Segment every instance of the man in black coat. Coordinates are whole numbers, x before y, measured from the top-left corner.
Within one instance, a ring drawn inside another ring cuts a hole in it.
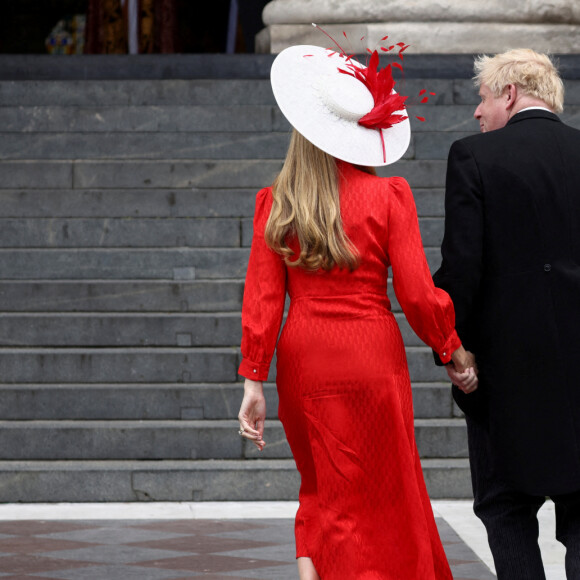
[[[475,513],[484,521],[499,580],[545,580],[539,547],[537,512],[548,495],[556,505],[556,536],[566,547],[566,578],[580,579],[580,378],[576,367],[580,361],[580,132],[562,123],[556,114],[563,109],[563,84],[549,57],[524,49],[476,60],[475,67],[481,102],[474,113],[482,132],[455,142],[449,152],[445,206],[446,214],[441,266],[434,276],[436,285],[449,292],[456,308],[456,327],[464,346],[475,354],[479,370],[479,386],[476,391],[465,386],[465,377],[447,365],[455,399],[466,415]]]

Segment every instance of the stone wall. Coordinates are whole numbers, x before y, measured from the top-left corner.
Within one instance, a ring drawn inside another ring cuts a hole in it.
[[[263,19],[266,27],[257,37],[256,48],[258,52],[276,53],[293,44],[312,44],[325,47],[329,44],[327,38],[310,25],[313,21],[324,27],[334,38],[344,38],[343,31],[352,39],[365,38],[365,46],[372,49],[379,39],[387,34],[393,39],[411,44],[415,53],[463,54],[468,53],[493,53],[519,47],[530,47],[542,52],[573,54],[580,53],[580,3],[576,0],[553,0],[548,3],[542,0],[514,0],[509,3],[498,0],[457,0],[453,1],[431,0],[416,1],[394,0],[273,0],[264,8]],[[355,45],[354,52],[365,52]]]

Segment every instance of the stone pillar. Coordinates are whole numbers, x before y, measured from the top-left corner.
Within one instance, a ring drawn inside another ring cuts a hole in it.
[[[580,53],[580,0],[272,0],[263,10],[263,20],[266,26],[256,37],[256,48],[258,52],[276,53],[293,44],[311,44],[326,47],[330,46],[330,41],[319,31],[312,27],[311,22],[319,24],[334,38],[344,40],[344,31],[352,45],[344,50],[360,53],[375,46],[380,39],[386,35],[395,42],[401,41],[411,45],[413,53],[494,53],[520,47],[533,48],[539,52],[560,53]]]

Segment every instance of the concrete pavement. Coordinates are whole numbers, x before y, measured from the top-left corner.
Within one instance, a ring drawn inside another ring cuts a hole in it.
[[[0,504],[0,580],[27,580],[42,578],[66,580],[162,580],[184,580],[188,578],[289,580],[297,578],[294,560],[293,519],[297,504],[293,502],[144,502],[140,503],[52,504]],[[470,501],[434,501],[433,505],[439,530],[456,580],[491,580],[495,577],[483,527],[473,514]],[[548,580],[564,580],[564,548],[554,540],[554,505],[548,502],[540,513],[541,534],[540,539]]]

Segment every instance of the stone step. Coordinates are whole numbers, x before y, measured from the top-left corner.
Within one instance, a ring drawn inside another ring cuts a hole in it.
[[[69,189],[0,189],[0,203],[2,207],[2,216],[6,218],[124,218],[128,217],[153,218],[201,218],[205,217],[240,218],[253,216],[256,195],[259,188],[253,187],[249,189],[240,188],[220,189],[205,188],[185,189],[91,189],[87,190]],[[443,197],[442,190],[423,190],[417,194],[417,204],[422,203],[435,210],[443,206]],[[0,187],[6,187],[1,182]]]
[[[243,160],[248,163],[254,163],[258,160],[279,160],[284,158],[288,146],[289,132],[246,132],[213,133],[215,132],[178,132],[73,133],[0,133],[0,155],[2,159],[27,160],[33,159],[46,160],[96,159],[109,160],[140,160],[136,162],[142,164],[144,159],[153,160],[157,163],[161,159],[186,160],[187,165],[196,164],[190,159],[224,160]],[[177,179],[189,179],[189,173],[185,173]],[[80,180],[88,178],[85,172],[79,174]],[[198,169],[191,169],[192,173],[197,173]],[[269,184],[271,180],[263,183]]]
[[[211,249],[176,248],[160,249],[76,249],[0,249],[0,269],[4,280],[55,280],[150,279],[177,280],[241,278],[245,276],[249,252],[248,248]]]
[[[125,248],[140,247],[231,247],[250,246],[253,233],[253,218],[136,218],[132,217],[118,218],[52,218],[0,218],[0,248],[108,248],[121,247]],[[444,218],[419,218],[423,242],[427,246],[439,246],[443,235]]]
[[[85,107],[89,104],[102,107],[127,106],[217,106],[221,107],[242,106],[276,106],[268,76],[263,79],[207,79],[103,80],[0,80],[0,107],[19,106]],[[469,105],[474,104],[476,92],[471,81],[434,78],[427,75],[423,78],[406,78],[404,82],[404,93],[415,97],[421,89],[426,88],[437,95],[430,98],[429,105],[453,105],[459,98]],[[567,93],[573,89],[577,81],[566,81]]]
[[[62,219],[52,218],[0,218],[0,248],[58,248],[123,247],[127,248],[138,247],[162,248],[167,247],[240,247],[243,236],[242,228],[251,227],[251,220],[243,223],[237,218],[104,218],[71,218]]]
[[[24,106],[18,105],[0,107],[0,127],[3,133],[9,134],[12,140],[17,133],[33,134],[38,137],[45,133],[64,135],[71,133],[90,135],[94,133],[146,133],[151,137],[153,133],[188,134],[190,138],[193,132],[211,133],[266,132],[279,131],[287,133],[293,128],[275,104],[269,105],[144,105],[138,106],[132,105],[54,106]],[[413,105],[409,110],[412,133],[451,131],[476,132],[480,127],[473,116],[473,105],[433,105]],[[566,109],[569,118],[579,113],[577,105]],[[426,118],[427,122],[418,121],[417,116]]]
[[[181,313],[172,314],[142,313],[137,314],[71,313],[49,314],[40,313],[26,314],[5,314],[0,317],[0,346],[92,347],[101,346],[213,347],[214,346],[238,346],[241,341],[241,315],[237,313]]]
[[[82,384],[169,383],[238,382],[239,348],[168,348],[143,347],[137,348],[119,348],[0,348],[0,365],[3,383],[20,384],[39,384],[49,383]],[[406,348],[411,380],[415,382],[439,382],[448,380],[445,371],[434,364],[432,352],[428,347],[411,346]],[[273,361],[268,379],[273,382],[275,378],[275,361]]]
[[[0,249],[0,268],[4,280],[115,280],[123,279],[164,280],[221,279],[241,278],[245,277],[250,248],[193,248],[143,249],[139,248],[123,249],[119,248],[79,249],[27,249]],[[426,247],[425,254],[431,270],[435,271],[441,263],[440,247]]]
[[[0,152],[5,160],[29,160],[33,159],[62,161],[80,159],[76,163],[86,160],[100,160],[107,161],[111,159],[129,161],[158,160],[169,159],[177,161],[194,159],[217,160],[246,160],[250,162],[257,160],[282,160],[285,154],[290,136],[289,132],[247,133],[218,133],[214,134],[194,133],[103,133],[56,133],[22,134],[12,133],[1,135]],[[424,146],[425,138],[419,134],[412,137],[408,151],[402,157],[407,160],[424,158],[425,147],[433,147],[433,138]],[[447,138],[444,134],[437,138],[443,145],[447,144]]]
[[[286,130],[288,126],[274,104],[267,81],[190,81],[169,80],[152,82],[144,81],[40,81],[0,81],[0,112],[1,126],[7,131],[130,131],[245,130]],[[409,94],[428,83],[429,89],[437,93],[430,104],[437,106],[437,114],[428,113],[432,105],[413,105],[413,99],[409,100],[414,133],[441,131],[476,131],[477,127],[472,118],[472,107],[477,101],[473,87],[463,81],[415,79],[407,81],[405,88]],[[567,110],[563,117],[565,121],[578,124],[579,81],[567,81]],[[217,97],[227,91],[244,96],[241,101],[235,99],[224,102]],[[414,115],[427,116],[429,123],[417,123]],[[103,93],[102,82],[109,83],[109,100]],[[427,150],[438,152],[432,138],[427,143]],[[247,110],[245,115],[236,115],[233,105]],[[150,90],[165,81],[164,90]],[[87,107],[86,102],[99,101],[99,106]],[[217,105],[223,113],[212,119]],[[58,140],[50,143],[53,149],[63,139],[60,135]],[[13,149],[20,150],[20,146],[15,142]],[[423,158],[426,153],[420,151],[418,158]],[[20,103],[18,107],[10,107],[16,102]]]
[[[233,133],[240,132],[266,132],[275,131],[290,132],[291,126],[273,101],[267,104],[256,104],[248,95],[248,104],[222,103],[218,102],[203,104],[166,104],[144,103],[140,105],[128,104],[111,105],[100,102],[90,105],[85,102],[78,106],[57,104],[41,105],[41,95],[33,106],[14,102],[0,107],[0,128],[3,133],[100,133],[104,132],[121,133],[126,132],[149,133],[162,132],[166,133],[217,132]],[[474,108],[472,104],[442,104],[436,100],[445,102],[445,95],[436,95],[434,103],[411,105],[409,109],[412,133],[451,131],[479,132],[479,125],[473,116]],[[571,119],[578,114],[579,106],[571,105],[566,108],[566,116]],[[426,122],[418,121],[417,116],[425,117]],[[66,83],[62,90],[68,90]]]
[[[8,421],[67,420],[83,421],[90,420],[197,420],[236,419],[243,395],[243,383],[206,383],[185,385],[181,383],[161,384],[22,384],[18,385],[0,384],[0,420]],[[455,418],[460,412],[454,407],[449,383],[414,383],[412,389],[415,418]],[[264,386],[268,419],[277,419],[278,399],[275,385],[267,382]]]
[[[264,79],[171,79],[137,80],[124,79],[116,80],[92,80],[85,78],[81,80],[0,80],[0,106],[13,106],[16,102],[21,106],[85,106],[89,103],[97,103],[101,106],[188,106],[275,105],[267,74]],[[414,103],[416,95],[423,87],[437,94],[429,100],[429,105],[477,105],[479,101],[471,79],[432,78],[436,75],[427,71],[418,78],[413,78],[406,69],[406,78],[402,81],[400,91],[410,96],[410,102]],[[566,105],[580,105],[580,81],[565,77]],[[1,66],[0,71],[6,70]]]
[[[245,189],[236,188],[226,189],[197,188],[193,190],[181,189],[111,189],[107,190],[41,189],[0,189],[0,204],[3,218],[93,218],[173,218],[210,217],[250,219],[253,215],[256,195],[259,188]],[[425,217],[442,217],[444,208],[444,189],[418,188],[413,189],[418,215]]]
[[[220,104],[190,105],[107,105],[100,102],[89,106],[85,102],[82,106],[42,105],[25,106],[21,104],[9,106],[0,106],[0,126],[2,133],[80,133],[84,135],[94,133],[122,133],[127,132],[148,133],[150,138],[152,133],[184,133],[199,132],[208,133],[267,132],[279,130],[273,127],[278,125],[283,117],[274,105],[226,105]],[[290,126],[285,123],[284,131]]]
[[[260,79],[268,79],[275,54],[155,54],[139,55],[138,59],[131,55],[78,55],[71,59],[60,59],[49,55],[27,54],[0,54],[0,78],[4,80],[69,80],[100,81],[129,79],[163,81],[170,79]],[[427,78],[464,80],[473,86],[470,80],[473,74],[473,56],[469,54],[407,54],[405,58],[405,75],[401,83],[416,79]],[[576,54],[559,54],[558,59],[563,77],[567,79],[580,79],[580,64]],[[393,57],[381,54],[379,58],[381,68],[393,61]],[[354,54],[355,58],[365,62],[368,54]]]
[[[284,459],[292,457],[283,429],[278,420],[267,421],[264,437],[267,444],[261,453],[253,444],[240,437],[237,432],[239,425],[238,420],[211,420],[73,421],[69,420],[51,421],[0,421],[0,460],[45,460],[132,459],[148,460],[155,459]],[[467,439],[464,419],[415,419],[415,433],[418,450],[422,458],[467,458]]]
[[[0,156],[6,160],[69,160],[73,159],[90,160],[158,160],[162,159],[183,160],[197,159],[218,160],[279,160],[284,158],[289,142],[289,132],[261,132],[257,132],[185,133],[156,132],[90,133],[0,133]],[[472,126],[469,131],[449,131],[413,132],[409,148],[402,160],[446,160],[452,142],[475,133]],[[572,118],[577,124],[580,119],[579,114]]]
[[[141,280],[123,281],[80,281],[76,280],[50,281],[35,280],[15,281],[0,280],[0,312],[124,312],[186,312],[205,311],[215,312],[232,311],[237,312],[241,311],[244,283],[243,279],[218,280],[180,281]]]
[[[467,105],[476,106],[480,103],[480,99],[472,81],[471,80],[455,78],[453,89],[454,93],[454,102],[459,105]],[[565,89],[565,99],[566,109],[570,106],[580,105],[580,82],[577,75],[567,75],[566,66],[562,66],[563,62],[560,60],[559,72],[561,72]],[[570,58],[574,60],[577,66],[580,62],[577,55],[570,55]]]
[[[0,280],[0,313],[19,312],[27,313],[38,312],[127,312],[237,312],[241,310],[244,285],[244,279],[213,279],[192,281],[164,280],[33,280]],[[393,312],[401,312],[401,308],[394,294],[391,278],[388,282],[388,292]],[[433,260],[437,259],[437,249],[429,250]]]
[[[58,348],[0,348],[0,365],[3,382],[16,384],[61,383],[86,384],[103,383],[197,383],[207,381],[219,383],[238,381],[237,369],[239,365],[238,348],[143,348]]]
[[[238,460],[80,461],[0,461],[0,502],[106,502],[163,501],[248,501],[297,500],[300,479],[293,460]],[[468,459],[425,459],[421,461],[429,495],[433,499],[467,499],[472,497]]]
[[[161,248],[170,247],[240,247],[242,240],[247,237],[242,230],[251,227],[251,218],[242,221],[238,218],[122,218],[49,218],[0,218],[0,247],[5,248],[107,248],[122,247],[126,248],[139,247]]]
[[[123,133],[30,133],[0,134],[0,154],[4,160],[69,160],[73,159],[90,160],[137,160],[141,162],[148,159],[157,161],[163,157],[175,160],[205,159],[210,160],[282,160],[288,147],[289,134],[279,132],[257,133],[137,133],[127,132]],[[472,132],[418,132],[413,135],[409,149],[404,155],[403,160],[446,160],[450,145],[456,140],[472,134]],[[574,120],[580,121],[580,114]],[[24,187],[33,186],[29,182]],[[163,156],[159,155],[160,150],[164,152]]]
[[[145,346],[168,347],[196,347],[239,346],[242,338],[241,313],[181,313],[143,313],[82,313],[60,313],[56,314],[34,313],[6,313],[0,316],[0,347],[24,347],[41,346],[48,347]],[[395,313],[406,346],[420,346],[424,344],[415,334],[402,313]]]
[[[244,286],[244,279],[210,279],[196,281],[160,280],[0,280],[0,313],[19,312],[27,313],[38,312],[128,312],[237,312],[241,311]],[[393,312],[401,312],[401,308],[394,294],[391,278],[388,282],[388,292]],[[431,255],[436,259],[436,250]]]
[[[210,189],[239,188],[243,189],[252,188],[260,189],[270,184],[281,169],[282,160],[175,160],[166,159],[162,160],[85,160],[74,161],[16,160],[0,161],[0,183],[4,189],[139,189],[190,188]],[[443,188],[445,182],[446,162],[442,160],[402,160],[394,164],[379,168],[376,173],[381,176],[401,176],[407,179],[412,188]]]
[[[419,135],[415,134],[413,138],[414,146],[414,159],[419,160],[438,160],[447,161],[449,151],[451,146],[455,141],[476,133],[474,127],[468,132],[447,131],[424,133]]]
[[[51,55],[28,54],[18,55],[8,54],[0,56],[0,78],[7,80],[66,80],[87,79],[91,80],[126,79],[146,79],[150,80],[171,79],[268,79],[273,59],[273,55],[251,54],[204,54],[151,54],[135,56],[131,55],[112,54],[78,55],[71,59],[55,58]],[[437,65],[436,61],[431,64]]]
[[[97,106],[242,106],[246,105],[257,106],[276,105],[269,79],[171,79],[137,80],[124,79],[116,80],[0,80],[0,106],[41,106],[86,107],[88,103]]]
[[[24,106],[20,103],[0,106],[0,128],[3,133],[99,133],[106,132],[119,133],[128,132],[163,133],[184,132],[263,132],[278,131],[289,132],[291,126],[274,103],[266,105],[249,104],[245,105],[210,103],[203,105],[190,104],[186,105],[173,104],[109,105],[100,102],[89,106],[85,103],[80,106],[39,104]],[[473,118],[473,105],[437,104],[435,108],[431,105],[412,105],[410,120],[413,132],[454,131],[478,131],[478,124]],[[574,114],[578,107],[567,109],[568,114]],[[416,116],[426,117],[427,122],[417,121]]]

